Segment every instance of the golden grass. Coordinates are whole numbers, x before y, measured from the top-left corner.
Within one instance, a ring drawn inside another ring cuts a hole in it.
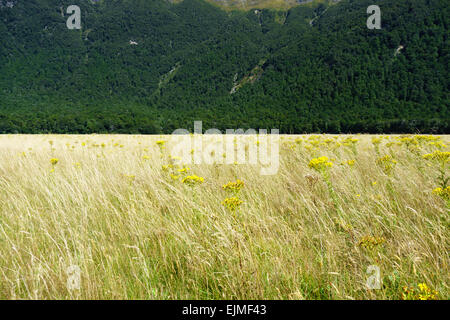
[[[448,147],[437,144],[431,140],[385,136],[375,148],[371,136],[354,136],[359,140],[351,143],[347,136],[284,136],[281,140],[279,173],[272,176],[261,176],[257,167],[246,165],[191,165],[189,174],[204,178],[204,183],[189,185],[173,179],[161,166],[169,164],[169,144],[161,151],[156,141],[170,139],[163,136],[139,136],[97,135],[88,136],[0,135],[0,299],[401,299],[404,286],[415,289],[421,282],[436,291],[439,299],[448,299],[449,205],[445,198],[433,195],[432,190],[438,187],[439,166],[421,156],[440,148],[448,151]],[[227,210],[222,203],[230,195],[222,186],[239,179],[245,182],[237,197],[243,202],[235,211]],[[367,269],[371,264],[380,267],[383,286],[379,291],[366,289]],[[68,288],[68,266],[77,265],[81,271],[80,290]],[[334,165],[321,173],[309,167],[310,159],[326,155]],[[390,154],[397,162],[389,173],[376,159]],[[442,136],[441,141],[448,145],[450,137]]]

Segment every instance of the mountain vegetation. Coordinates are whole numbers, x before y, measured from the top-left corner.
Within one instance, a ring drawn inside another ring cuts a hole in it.
[[[376,0],[382,11],[382,30],[369,30],[366,25],[368,7],[374,0],[343,0],[338,3],[323,1],[281,9],[264,9],[236,10],[231,7],[226,10],[202,0],[187,0],[172,3],[164,0],[106,0],[102,1],[60,0],[0,0],[0,133],[169,133],[178,128],[192,129],[194,120],[202,120],[204,128],[278,128],[283,133],[358,133],[404,133],[415,132],[450,133],[449,91],[449,7],[443,0]],[[73,4],[81,8],[82,30],[69,30],[66,25],[68,6]]]

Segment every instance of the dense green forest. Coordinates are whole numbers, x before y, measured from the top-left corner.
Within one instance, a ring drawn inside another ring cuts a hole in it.
[[[413,132],[450,133],[449,91],[449,5],[445,0],[343,0],[336,4],[301,5],[284,11],[269,10],[225,11],[202,0],[187,0],[177,3],[160,0],[46,0],[0,0],[0,133],[169,133],[178,128],[192,129],[194,120],[203,120],[203,128],[278,128],[284,133],[326,132],[333,133],[394,133]],[[369,30],[366,25],[368,5],[380,5],[382,16],[382,30]],[[82,14],[82,30],[68,30],[66,8],[73,4],[80,6]]]

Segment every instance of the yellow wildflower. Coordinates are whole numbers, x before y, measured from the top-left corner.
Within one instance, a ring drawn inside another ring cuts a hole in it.
[[[170,159],[175,161],[178,160],[182,160],[182,158],[178,156],[174,156],[170,155],[170,157],[169,155]]]
[[[176,170],[180,173],[187,173],[190,169],[191,168],[186,167]]]
[[[328,157],[325,156],[321,157],[312,159],[309,163],[309,167],[317,171],[321,171],[325,170],[325,169],[333,166],[333,163],[329,161]]]
[[[441,141],[436,141],[434,142],[429,142],[428,145],[433,146],[434,146],[439,149],[442,149],[447,147],[447,145],[446,145]]]
[[[443,152],[439,150],[436,150],[435,152],[423,155],[423,158],[427,160],[436,161],[441,163],[442,164],[450,161],[450,152]]]
[[[222,186],[223,190],[238,194],[240,191],[244,186],[244,182],[238,179],[236,182],[230,182]]]
[[[382,139],[377,137],[373,137],[375,138],[372,138],[372,144],[377,145],[379,145],[381,143]]]
[[[397,163],[397,161],[393,159],[390,155],[386,155],[386,156],[381,157],[376,160],[377,165],[379,165],[383,170],[386,174],[390,174]]]
[[[445,199],[450,199],[450,186],[445,187],[447,188],[441,188],[439,187],[433,190],[433,194],[434,194],[441,197]]]
[[[194,175],[190,176],[188,176],[184,178],[183,177],[182,183],[192,186],[197,185],[195,184],[200,184],[204,182],[204,178]]]
[[[381,245],[386,241],[385,238],[382,237],[366,236],[359,240],[358,245],[359,246],[363,248],[369,249],[373,249],[376,248]]]
[[[404,300],[437,300],[438,298],[438,292],[428,287],[429,286],[425,283],[420,283],[417,285],[417,289],[412,287],[406,287],[408,286],[403,287],[402,298]]]
[[[232,212],[235,212],[240,206],[243,202],[243,201],[236,197],[232,197],[230,198],[226,198],[222,203],[223,206]]]

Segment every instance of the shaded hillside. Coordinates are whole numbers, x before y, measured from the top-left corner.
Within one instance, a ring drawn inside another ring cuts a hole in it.
[[[204,120],[204,127],[231,128],[279,128],[284,132],[449,132],[448,31],[449,10],[442,0],[377,1],[382,10],[382,30],[367,30],[366,25],[366,9],[373,1],[343,1],[328,8],[322,4],[295,7],[287,11],[262,10],[240,11],[224,11],[201,0],[187,0],[174,4],[161,0],[110,0],[94,4],[89,1],[15,0],[12,8],[3,6],[0,10],[0,132],[76,132],[169,133],[178,128],[191,128],[194,120]],[[65,9],[69,4],[78,4],[82,10],[82,30],[67,30]]]

